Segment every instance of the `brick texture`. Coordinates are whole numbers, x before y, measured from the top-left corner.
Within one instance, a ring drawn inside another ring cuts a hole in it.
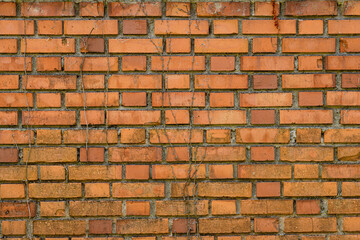
[[[349,0],[155,1],[76,1],[54,0],[50,1],[0,0],[0,238],[14,240],[24,239],[39,240],[354,240],[360,239],[360,59],[360,1]]]

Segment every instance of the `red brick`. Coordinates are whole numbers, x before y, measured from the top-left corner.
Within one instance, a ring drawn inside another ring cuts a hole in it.
[[[238,20],[234,19],[230,20],[214,20],[213,23],[214,34],[217,35],[236,34],[238,34]]]
[[[70,2],[40,2],[36,3],[21,3],[21,16],[32,17],[56,17],[71,16],[75,16],[75,8],[74,3]]]
[[[244,215],[288,215],[293,213],[293,200],[272,200],[264,199],[262,200],[242,200],[241,203],[241,214]]]
[[[209,33],[209,22],[206,20],[155,20],[155,34],[158,35],[208,35]]]
[[[118,33],[118,21],[116,20],[64,20],[64,34],[67,35],[117,35]]]
[[[111,234],[112,232],[112,220],[89,220],[89,233],[92,234]]]
[[[118,71],[118,58],[116,57],[84,57],[86,58],[78,57],[64,57],[64,71],[74,72],[85,71],[101,71],[105,72],[108,71],[112,72],[114,71]]]
[[[61,107],[61,94],[59,93],[39,93],[35,96],[37,96],[37,107],[42,108],[57,108]]]
[[[296,233],[310,232],[315,233],[332,232],[336,232],[337,230],[337,221],[335,217],[329,218],[307,218],[303,217],[305,218],[286,218],[284,223],[285,227],[284,231],[288,233],[293,233],[298,232]]]
[[[105,44],[104,39],[100,38],[89,38],[85,37],[87,38],[81,38],[80,40],[80,44],[81,52],[100,53],[104,53],[105,49]]]
[[[297,200],[296,203],[296,213],[299,214],[320,214],[320,201],[318,200]]]
[[[251,231],[251,227],[250,218],[235,218],[231,219],[227,218],[211,218],[209,219],[200,219],[199,222],[199,232],[202,234],[212,234],[221,233],[230,234],[247,233]]]
[[[0,5],[0,16],[16,16],[16,3],[14,2],[1,2]]]
[[[236,129],[236,142],[241,143],[289,143],[290,139],[290,131],[287,129],[264,128],[239,128],[241,129]]]
[[[213,110],[209,111],[205,110],[206,111],[194,111],[193,114],[193,123],[196,125],[229,125],[246,124],[246,112],[243,110]]]
[[[149,179],[149,166],[147,165],[126,165],[125,178],[128,180],[145,180]]]
[[[255,8],[254,15],[257,16],[274,16],[272,15],[278,16],[279,12],[279,3],[277,2],[255,2]]]
[[[253,75],[253,87],[255,90],[268,89],[277,89],[277,76],[275,75]]]
[[[290,179],[291,177],[291,166],[289,165],[272,165],[258,164],[256,165],[238,165],[238,178],[241,179]]]
[[[294,57],[290,56],[245,56],[240,59],[241,65],[241,71],[293,71],[294,69]]]
[[[210,107],[233,107],[234,105],[234,94],[232,93],[210,93]]]
[[[296,20],[278,20],[278,27],[276,27],[273,20],[243,20],[242,23],[242,33],[245,34],[257,35],[260,34],[296,34]]]
[[[333,196],[337,196],[337,183],[335,182],[284,182],[283,185],[283,196],[288,197],[318,197]]]
[[[140,107],[142,106],[146,106],[147,104],[146,92],[123,92],[122,95],[122,105],[125,106],[136,106]]]
[[[123,20],[123,34],[126,35],[146,35],[147,33],[147,21],[145,20]]]
[[[34,35],[35,32],[34,27],[34,21],[32,20],[1,20],[0,23],[0,35]]]
[[[285,53],[309,53],[330,52],[335,52],[336,47],[335,46],[335,38],[284,38],[282,41],[282,52]]]
[[[146,56],[123,56],[122,59],[122,69],[124,72],[127,71],[146,71]]]
[[[298,59],[298,70],[301,71],[321,71],[323,68],[323,60],[322,56],[299,56]]]
[[[109,162],[160,162],[162,158],[162,152],[161,148],[155,147],[129,147],[125,148],[109,148]]]
[[[38,57],[37,60],[37,71],[42,72],[57,71],[61,71],[62,68],[61,57]]]
[[[342,74],[342,82],[341,87],[344,88],[359,88],[360,86],[360,81],[359,79],[360,75],[358,74]]]
[[[195,89],[247,89],[248,87],[248,76],[246,75],[195,75]]]
[[[173,147],[175,146],[166,148],[166,152],[165,153],[167,162],[182,161],[188,161],[189,159],[189,155],[190,155],[188,147]]]
[[[323,34],[323,20],[299,20],[299,34],[302,35],[307,35],[305,34],[312,35]]]
[[[39,20],[37,21],[38,27],[38,34],[41,35],[62,35],[63,31],[62,29],[63,23],[61,20]]]
[[[240,96],[240,107],[272,107],[270,106],[282,107],[280,106],[287,107],[292,106],[292,93],[241,93]]]
[[[166,56],[152,56],[151,59],[151,70],[154,71],[204,71],[205,69],[205,56],[170,56],[172,57]]]
[[[335,75],[333,74],[289,74],[285,74],[283,75],[282,76],[282,88],[286,89],[290,89],[292,88],[296,89],[301,88],[334,88],[335,86]]]
[[[330,91],[328,92],[327,93],[327,97],[326,99],[327,105],[332,106],[359,106],[360,104],[360,97],[359,99],[360,93],[356,91]]]
[[[156,201],[156,215],[159,216],[178,216],[195,215],[193,214],[200,215],[207,215],[208,213],[208,201],[201,200],[196,202],[192,201],[176,201],[172,200],[170,201]]]
[[[232,17],[249,16],[250,14],[250,3],[246,2],[198,2],[197,5],[197,16],[202,17]]]
[[[323,93],[321,92],[299,92],[299,105],[300,107],[305,106],[322,106],[323,104]]]
[[[14,163],[18,162],[19,157],[18,156],[18,150],[15,148],[0,148],[0,163]]]
[[[188,143],[202,143],[203,141],[203,130],[197,129],[187,130],[189,129],[167,129],[166,132],[162,128],[161,130],[153,129],[152,129],[148,132],[150,132],[150,143],[158,144],[169,143],[169,142],[173,144]]]
[[[114,17],[153,17],[160,16],[162,15],[161,10],[161,3],[159,2],[147,2],[131,3],[111,2],[108,4],[109,12],[109,16]]]
[[[359,62],[359,56],[326,56],[325,59],[325,69],[328,70],[359,70],[360,68],[356,63],[358,60]]]
[[[260,182],[256,183],[256,196],[259,197],[280,197],[280,182]]]
[[[209,146],[205,147],[199,147],[193,148],[193,160],[200,161],[200,160],[205,162],[209,161],[213,162],[234,161],[245,161],[246,158],[245,153],[245,149],[246,148],[237,146],[231,147],[230,146],[224,147],[214,147]]]
[[[251,110],[251,124],[256,125],[266,125],[271,124],[269,125],[275,124],[275,110]]]
[[[4,202],[0,202],[0,216],[3,218],[22,218],[29,217],[29,212],[31,217],[35,217],[36,206],[34,202],[30,202],[28,206],[26,203],[5,202]]]
[[[190,11],[191,7],[190,3],[182,2],[166,2],[166,16],[171,17],[189,17],[190,15]]]
[[[25,144],[34,143],[34,132],[31,130],[26,131],[24,130],[0,130],[0,144]]]
[[[211,62],[210,69],[215,72],[218,71],[234,71],[235,69],[235,57],[229,56],[231,57],[211,57]]]
[[[122,129],[121,131],[121,135],[120,142],[123,143],[128,144],[145,143],[145,129]]]
[[[275,159],[275,151],[274,147],[251,147],[251,160],[256,161],[274,161]]]
[[[277,50],[277,39],[275,38],[254,38],[253,41],[253,53],[275,53]],[[284,38],[283,42],[285,40]]]
[[[79,4],[80,10],[80,16],[97,17],[104,16],[104,4],[101,2],[94,3],[88,2],[80,2],[80,6]]]
[[[275,233],[279,231],[279,220],[275,218],[255,218],[254,223],[255,224],[254,229],[255,232],[264,233]]]
[[[312,2],[314,1],[305,0],[307,1],[298,1],[286,2],[285,7],[285,15],[294,16],[316,16],[337,15],[337,2],[335,1],[330,0],[320,1]]]
[[[327,147],[281,147],[280,150],[280,160],[285,161],[333,161],[334,159],[333,155],[334,151],[333,148]]]

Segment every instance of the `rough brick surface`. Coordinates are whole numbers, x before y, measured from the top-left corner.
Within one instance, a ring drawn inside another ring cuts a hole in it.
[[[14,240],[346,240],[360,239],[360,67],[360,1],[348,0],[154,1],[130,1],[0,0],[0,238]]]

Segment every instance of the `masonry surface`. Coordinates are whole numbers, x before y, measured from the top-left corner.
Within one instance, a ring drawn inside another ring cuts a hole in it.
[[[360,1],[272,1],[266,2],[255,1],[231,2],[146,2],[75,2],[0,1],[0,239],[69,240],[339,240],[360,240],[360,234],[360,75]]]

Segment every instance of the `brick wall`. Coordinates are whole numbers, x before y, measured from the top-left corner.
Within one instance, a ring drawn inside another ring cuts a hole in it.
[[[70,240],[123,240],[355,240],[360,239],[360,152],[360,54],[360,1],[308,1],[181,2],[20,2],[0,2],[0,237],[12,239]]]

